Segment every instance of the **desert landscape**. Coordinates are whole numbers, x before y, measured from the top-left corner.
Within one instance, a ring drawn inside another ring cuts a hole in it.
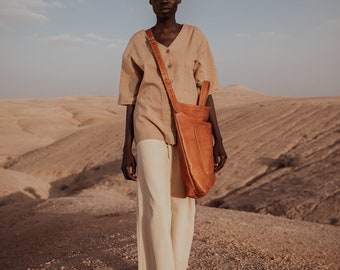
[[[340,97],[297,98],[265,96],[241,85],[230,85],[214,97],[220,127],[229,158],[225,167],[218,173],[216,184],[208,195],[198,200],[195,233],[189,268],[193,270],[264,269],[340,269]],[[110,270],[137,269],[137,258],[135,224],[135,208],[136,200],[135,183],[124,180],[120,170],[125,120],[125,108],[117,105],[117,97],[82,96],[47,99],[22,99],[0,100],[0,270],[42,270],[91,269]]]

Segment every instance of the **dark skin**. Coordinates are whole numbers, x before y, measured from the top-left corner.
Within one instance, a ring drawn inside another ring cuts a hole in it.
[[[181,3],[181,0],[149,0],[150,4],[152,7],[157,19],[156,25],[152,29],[155,39],[160,43],[168,47],[175,39],[181,30],[183,25],[177,23],[175,15],[179,4]],[[136,161],[132,152],[132,148],[134,137],[133,121],[134,105],[127,105],[126,112],[126,118],[125,141],[123,149],[123,156],[121,168],[122,171],[126,180],[137,181],[136,168]],[[212,134],[214,138],[214,148],[213,148],[215,164],[215,171],[216,173],[222,169],[227,159],[227,155],[223,145],[223,141],[218,124],[213,99],[211,95],[209,95],[206,105],[210,107],[210,111],[209,120],[212,125]]]

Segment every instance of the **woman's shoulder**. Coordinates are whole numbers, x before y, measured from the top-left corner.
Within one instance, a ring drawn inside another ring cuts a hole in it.
[[[145,44],[145,39],[146,41],[144,30],[139,30],[132,35],[128,41],[124,51],[124,55],[132,55],[143,47],[142,45]]]
[[[191,34],[200,38],[205,38],[205,36],[201,29],[198,27],[194,25],[186,24],[182,25],[185,27],[186,31],[190,32]]]
[[[136,50],[137,48],[141,47],[142,44],[144,44],[146,39],[145,35],[146,35],[144,30],[138,30],[140,31],[135,32],[130,38],[127,43],[125,51],[127,52]]]
[[[131,36],[130,41],[131,42],[137,42],[143,39],[144,41],[145,39],[145,30],[140,30],[136,32]]]
[[[194,25],[188,24],[183,24],[184,27],[191,31],[196,31],[194,32],[199,31],[200,32],[201,31],[200,28]]]
[[[202,30],[198,27],[194,25],[186,24],[184,24],[185,29],[186,33],[185,33],[187,37],[188,37],[198,44],[206,43],[207,41],[207,39],[205,35]]]

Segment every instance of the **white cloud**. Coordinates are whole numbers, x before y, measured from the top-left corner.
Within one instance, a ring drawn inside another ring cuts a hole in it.
[[[116,39],[109,38],[98,35],[93,33],[90,33],[85,36],[90,40],[92,40],[98,43],[104,43],[108,44],[108,48],[119,49],[121,49],[125,47],[127,43],[127,41],[126,40]]]
[[[125,45],[126,47],[127,42],[126,40],[116,39],[112,40],[108,45],[108,48],[113,49],[124,49]]]
[[[330,19],[328,20],[323,22],[316,26],[315,25],[315,29],[320,30],[340,30],[340,19]]]
[[[325,25],[330,28],[336,29],[340,29],[340,19],[331,19],[333,20],[329,20],[325,22]]]
[[[87,39],[92,40],[97,43],[102,42],[110,42],[110,39],[93,33],[88,33],[86,36]]]
[[[237,32],[236,37],[241,38],[249,38],[253,36],[252,34],[246,33],[238,33]]]
[[[99,45],[101,44],[106,46],[109,48],[120,49],[124,48],[127,42],[125,40],[115,39],[105,37],[98,35],[94,33],[89,33],[82,37],[80,36],[72,36],[68,34],[65,34],[52,36],[41,38],[38,39],[41,41],[50,44],[52,44],[60,46],[74,46],[95,45]]]
[[[293,37],[289,35],[280,34],[275,32],[263,32],[261,33],[252,34],[250,33],[238,33],[237,32],[236,37],[241,38],[249,38],[256,37],[272,39],[280,39],[278,40],[289,39]]]
[[[290,39],[291,37],[292,36],[277,33],[275,32],[264,32],[260,33],[260,36],[265,38],[276,39]]]
[[[90,40],[86,38],[77,37],[68,35],[69,34],[61,34],[63,35],[59,35],[42,38],[39,38],[39,40],[47,43],[61,46],[80,46],[92,44],[94,43]]]
[[[62,3],[58,1],[48,0],[0,0],[0,27],[10,27],[15,25],[26,24],[43,24],[48,21],[48,17],[46,15],[47,10],[51,8],[62,7]]]

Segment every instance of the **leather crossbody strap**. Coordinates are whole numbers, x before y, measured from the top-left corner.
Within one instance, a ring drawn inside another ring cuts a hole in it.
[[[167,92],[173,108],[175,112],[178,112],[179,110],[178,102],[176,97],[170,80],[165,65],[158,47],[157,42],[155,39],[151,29],[149,29],[145,31],[149,43],[152,50],[160,71],[165,88]],[[205,106],[208,96],[210,82],[205,80],[202,84],[199,102],[198,106],[202,108]]]

